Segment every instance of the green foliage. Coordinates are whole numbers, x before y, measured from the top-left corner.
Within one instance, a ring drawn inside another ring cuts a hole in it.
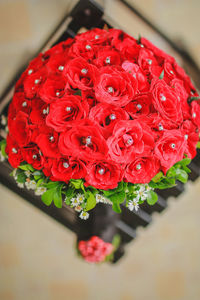
[[[96,202],[94,194],[90,191],[89,191],[85,194],[86,198],[86,202],[87,200],[86,205],[85,211],[88,211],[92,209],[96,206]]]
[[[158,198],[158,196],[155,192],[151,190],[151,191],[148,192],[147,202],[149,205],[153,205],[157,202]]]
[[[29,171],[34,172],[34,168],[29,164],[25,163],[24,164],[22,163],[18,168],[25,171]],[[39,172],[38,170],[37,172]]]
[[[4,157],[6,158],[7,156],[6,151],[5,153],[6,143],[6,139],[5,141],[4,139],[0,141],[0,149],[3,156]]]
[[[55,206],[58,208],[62,208],[62,190],[63,184],[60,183],[59,185],[54,185],[56,186],[52,188],[47,190],[41,197],[42,201],[48,206],[51,205],[52,202],[54,202]]]

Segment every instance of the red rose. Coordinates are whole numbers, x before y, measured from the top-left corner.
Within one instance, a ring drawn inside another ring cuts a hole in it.
[[[98,49],[98,46],[91,43],[90,41],[86,40],[75,40],[75,41],[69,51],[69,56],[72,57],[83,57],[84,59],[91,60],[94,58],[95,54]]]
[[[132,184],[141,183],[139,184],[149,183],[154,176],[158,173],[160,168],[160,164],[158,160],[154,156],[151,156],[147,157],[138,157],[129,164],[127,166],[125,170],[124,178],[129,182],[134,183]]]
[[[56,75],[61,75],[64,69],[64,67],[68,61],[69,59],[67,51],[64,51],[62,54],[62,56],[60,53],[56,55],[55,54],[51,56],[47,64],[46,65],[47,70],[49,74],[49,75],[53,75],[58,74]]]
[[[171,79],[170,85],[174,90],[176,94],[176,96],[181,105],[181,109],[183,114],[183,118],[185,119],[189,119],[191,118],[190,111],[190,107],[188,103],[188,96],[189,96],[187,92],[184,87],[183,81],[176,78],[172,80]]]
[[[94,88],[95,90],[95,94],[98,101],[111,104],[118,106],[123,106],[127,104],[132,100],[135,95],[137,91],[137,80],[132,76],[128,73],[127,73],[120,68],[111,66],[112,67],[107,67],[101,68],[99,77],[97,77]]]
[[[156,79],[157,78],[153,79],[151,85],[151,89],[153,97],[153,103],[155,108],[161,115],[164,119],[167,119],[172,121],[178,124],[182,123],[183,119],[183,117],[181,107],[181,103],[177,96],[177,95],[173,88],[171,88],[166,84],[164,80]]]
[[[57,99],[62,97],[65,94],[66,90],[70,87],[68,87],[66,79],[62,76],[56,76],[48,78],[47,79],[41,88],[39,92],[39,95],[42,100],[48,103],[50,103],[57,100]]]
[[[52,160],[52,165],[51,170],[52,174],[55,179],[55,180],[60,181],[68,182],[71,178],[76,179],[84,178],[84,177],[86,174],[86,168],[85,164],[82,160],[76,159],[72,157],[61,157],[60,159]]]
[[[143,72],[138,65],[133,63],[129,61],[125,61],[124,63],[123,61],[122,67],[125,71],[131,74],[137,80],[138,84],[138,89],[141,93],[141,91],[145,91],[149,90],[150,85],[149,84],[147,80],[147,78]]]
[[[22,154],[24,161],[25,161],[29,164],[33,166],[34,168],[39,170],[42,169],[44,161],[44,156],[43,158],[42,154],[37,146],[33,144],[31,144],[27,147],[22,149]]]
[[[91,89],[89,90],[82,91],[82,97],[83,101],[87,102],[90,108],[91,108],[97,104],[97,100],[95,96],[94,91]]]
[[[182,160],[183,158],[184,153],[186,149],[187,142],[180,130],[165,130],[162,135],[160,139],[156,142],[155,147],[155,154],[156,156],[160,161],[164,171],[165,172],[172,166],[177,162]]]
[[[14,139],[8,134],[6,142],[6,148],[5,150],[8,156],[8,160],[11,165],[13,168],[17,168],[23,160],[21,152],[21,150]]]
[[[64,70],[64,73],[67,77],[70,83],[74,89],[88,90],[92,88],[94,83],[94,80],[98,73],[98,70],[94,65],[90,64],[83,58],[77,57],[79,58],[72,59],[66,66]]]
[[[46,125],[46,118],[49,112],[49,107],[48,103],[45,102],[38,98],[35,98],[33,102],[32,100],[32,110],[30,114],[30,120],[33,124],[38,126],[42,126]]]
[[[80,252],[83,258],[88,262],[93,262],[95,263],[104,261],[106,257],[107,256],[113,252],[114,248],[112,244],[104,242],[103,240],[96,236],[94,236],[89,239],[91,240],[85,241],[81,240],[78,244],[78,249]]]
[[[199,133],[198,129],[191,121],[187,120],[183,122],[182,127],[181,125],[182,132],[187,142],[187,144],[185,152],[188,156],[189,158],[193,159],[196,155],[196,147],[197,143],[199,140]]]
[[[37,136],[36,135],[35,142],[38,146],[42,152],[43,155],[47,157],[59,158],[60,155],[58,149],[58,133],[53,130],[53,129],[46,127],[45,129],[45,126]]]
[[[10,134],[15,140],[20,147],[24,146],[28,144],[31,138],[32,133],[30,125],[28,123],[28,116],[26,113],[19,111],[16,116],[13,120],[9,120],[8,126],[9,124],[9,130]]]
[[[93,29],[80,34],[77,34],[75,38],[76,40],[81,41],[85,40],[88,41],[94,45],[103,45],[108,43],[109,33],[107,30],[99,29],[100,28],[95,28]]]
[[[24,79],[23,86],[24,84],[24,90],[26,97],[31,99],[38,95],[40,89],[42,85],[46,79],[46,72],[44,68],[41,69],[36,71],[36,72],[29,74]]]
[[[109,47],[104,47],[97,52],[96,57],[97,57],[93,62],[99,67],[101,67],[111,65],[120,65],[121,63],[121,58],[119,53],[108,46]]]
[[[142,116],[150,115],[148,114],[152,111],[153,111],[152,99],[152,95],[149,93],[144,94],[140,93],[142,94],[137,95],[134,99],[125,106],[125,109],[133,119],[138,118],[139,118]]]
[[[49,113],[46,120],[46,124],[54,129],[55,131],[60,132],[65,131],[67,126],[73,125],[72,124],[76,121],[78,121],[86,117],[87,117],[88,111],[88,106],[86,102],[81,101],[81,97],[79,96],[67,95],[62,97],[62,101],[58,100],[51,104],[50,107]]]
[[[151,73],[152,68],[158,66],[158,62],[152,51],[144,48],[141,48],[139,54],[138,59],[138,63],[141,69],[146,73]]]
[[[200,129],[200,103],[195,101],[194,100],[191,104],[191,114],[193,123]]]
[[[87,174],[85,178],[86,182],[85,183],[86,187],[90,185],[98,189],[112,189],[117,187],[118,186],[118,182],[121,181],[122,177],[122,171],[120,166],[116,163],[110,161],[106,161],[102,160],[103,161],[96,161],[87,165]]]
[[[16,92],[13,96],[12,105],[14,106],[15,110],[16,113],[20,111],[21,111],[27,114],[30,114],[32,105],[32,101],[26,98],[24,94],[24,92]]]
[[[95,123],[94,123],[89,120],[84,120],[77,125],[73,127],[69,130],[65,132],[61,133],[59,140],[59,148],[60,152],[64,155],[71,155],[80,159],[92,161],[100,159],[105,159],[108,152],[108,148],[105,140],[101,132],[98,128]]]
[[[113,130],[113,135],[108,138],[107,142],[109,149],[109,154],[111,159],[119,163],[130,163],[135,156],[137,154],[145,156],[149,154],[153,150],[154,146],[154,139],[153,134],[149,127],[145,124],[141,124],[135,120],[128,121],[119,121],[115,126]]]
[[[142,37],[141,38],[141,45],[145,46],[147,48],[153,52],[158,58],[167,59],[172,62],[174,61],[174,58],[166,53],[162,50],[158,48],[148,40],[146,38]]]
[[[128,120],[129,118],[128,112],[127,114],[126,111],[119,107],[109,104],[103,103],[99,103],[94,107],[90,110],[89,119],[98,123],[101,127],[103,131],[105,138],[109,137],[112,133],[113,128],[116,123],[120,120]]]

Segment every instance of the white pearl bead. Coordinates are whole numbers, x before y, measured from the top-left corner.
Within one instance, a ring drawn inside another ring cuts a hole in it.
[[[16,154],[18,152],[16,148],[12,148],[12,153]]]
[[[142,108],[142,105],[141,104],[137,104],[138,111],[139,110],[143,109]]]
[[[34,154],[32,157],[34,160],[37,159],[37,155]]]
[[[113,93],[114,90],[113,87],[108,87],[108,91],[109,93]]]
[[[64,70],[64,66],[60,65],[58,68],[59,71],[63,71]]]
[[[37,79],[35,80],[35,84],[37,84],[41,81],[38,79]]]
[[[160,94],[160,98],[162,101],[166,101],[166,97],[162,94]]]
[[[195,118],[196,118],[196,113],[193,113],[192,117]]]
[[[101,175],[103,175],[105,171],[104,170],[103,168],[102,168],[98,170],[98,173]]]
[[[63,167],[65,168],[69,168],[69,164],[67,162],[63,162]]]
[[[90,45],[86,45],[85,47],[88,51],[89,49],[90,51],[91,47]]]
[[[53,142],[54,141],[54,137],[52,136],[49,137],[50,142]]]
[[[84,68],[81,70],[82,75],[83,74],[87,74],[88,70]]]
[[[115,120],[116,119],[116,115],[115,114],[111,114],[110,117],[111,120]]]
[[[26,107],[27,106],[27,102],[26,101],[22,103],[22,107]]]
[[[132,145],[133,143],[133,139],[131,138],[130,137],[127,141],[128,146],[129,145]]]
[[[33,70],[31,69],[28,70],[28,75],[32,74]]]
[[[68,111],[68,112],[72,110],[72,108],[70,107],[66,107],[66,111]]]
[[[147,60],[147,61],[150,66],[152,64],[152,60],[150,59]]]
[[[141,168],[141,164],[137,164],[136,167],[137,170],[140,170]]]
[[[106,61],[107,64],[110,64],[111,60],[110,61],[110,57],[107,57],[105,61]]]
[[[171,148],[173,148],[174,149],[176,145],[173,143],[171,144]]]
[[[91,136],[88,136],[86,139],[86,145],[90,145],[92,143],[91,140]]]

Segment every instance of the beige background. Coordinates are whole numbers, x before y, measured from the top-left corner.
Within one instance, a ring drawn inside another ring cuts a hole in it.
[[[127,247],[127,255],[116,265],[104,265],[96,266],[86,264],[76,257],[73,247],[76,238],[72,233],[2,186],[0,186],[0,300],[67,300],[94,300],[114,300],[200,300],[200,261],[199,257],[200,247],[200,203],[199,199],[200,189],[200,179],[194,183],[188,184],[186,191],[180,198],[169,200],[169,206],[163,214],[153,215],[154,222],[146,229],[140,229],[136,240]],[[1,73],[0,88],[1,92],[12,75],[25,59],[35,52],[55,26],[74,1],[60,0],[0,0],[0,67]],[[200,0],[131,0],[134,4],[175,40],[187,46],[200,65],[200,36],[199,32],[200,24]],[[124,29],[134,35],[141,34],[146,36],[163,48],[167,49],[167,45],[129,13],[118,1],[104,1],[107,15],[120,25]]]

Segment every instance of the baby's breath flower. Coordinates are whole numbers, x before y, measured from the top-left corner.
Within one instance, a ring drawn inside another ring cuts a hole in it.
[[[130,200],[128,204],[128,208],[130,211],[134,211],[132,210],[138,211],[139,207],[138,200],[137,197],[135,200],[134,198],[131,202]]]
[[[32,180],[28,181],[26,181],[25,184],[26,188],[29,189],[35,190],[37,186],[36,183],[36,181]]]
[[[96,202],[99,203],[103,203],[112,205],[112,202],[108,199],[102,195],[100,194],[96,194]]]
[[[71,198],[70,202],[71,200],[71,205],[74,207],[78,206],[80,203],[78,199],[76,198]]]
[[[87,220],[89,217],[89,213],[88,213],[84,211],[82,211],[79,216],[81,219]]]
[[[3,155],[1,151],[0,152],[0,160],[1,162],[5,161],[5,157]]]
[[[85,198],[83,194],[77,194],[77,201],[78,199],[79,203],[82,203],[83,202]]]
[[[27,170],[24,172],[27,177],[29,178],[31,176],[31,172],[28,170]]]
[[[43,194],[47,191],[47,188],[45,187],[37,187],[35,191],[35,195],[39,196]]]
[[[24,183],[18,183],[17,181],[17,186],[20,188],[24,188]]]

